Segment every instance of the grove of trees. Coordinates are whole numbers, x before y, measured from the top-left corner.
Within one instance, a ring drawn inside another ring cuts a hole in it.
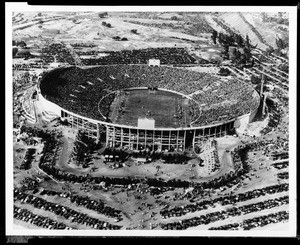
[[[220,45],[222,45],[224,49],[222,54],[224,59],[230,59],[235,65],[240,66],[253,65],[254,60],[253,59],[251,54],[251,50],[257,46],[254,47],[251,43],[249,38],[247,34],[245,39],[239,34],[234,33],[229,35],[225,34],[221,32],[219,33],[215,30],[213,30],[212,33],[211,37],[215,45],[216,43],[217,45],[217,40]]]

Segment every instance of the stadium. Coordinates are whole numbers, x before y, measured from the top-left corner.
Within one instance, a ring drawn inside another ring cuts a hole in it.
[[[67,121],[75,128],[83,128],[87,131],[88,135],[98,141],[104,138],[108,147],[118,147],[131,150],[141,150],[145,149],[163,151],[174,151],[195,150],[204,138],[211,137],[221,137],[229,133],[234,129],[248,124],[255,116],[260,103],[259,94],[250,86],[239,79],[226,79],[208,73],[192,71],[188,69],[158,64],[152,66],[149,61],[148,65],[133,65],[123,64],[82,67],[75,66],[56,68],[44,74],[39,83],[38,89],[38,100],[48,115],[54,114]]]

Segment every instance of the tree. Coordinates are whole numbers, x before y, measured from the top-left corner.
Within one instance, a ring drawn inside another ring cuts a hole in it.
[[[114,36],[113,39],[119,41],[121,38],[118,36]]]
[[[245,46],[249,48],[250,46],[251,48],[250,40],[248,35],[246,35],[246,37]]]
[[[137,29],[133,29],[132,28],[131,33],[136,34],[137,34]]]
[[[241,65],[245,65],[247,61],[245,54],[242,54],[241,52],[240,57],[238,61],[238,64]]]
[[[277,21],[277,24],[284,24],[284,22],[285,22],[283,18],[279,18]]]
[[[98,15],[100,18],[104,18],[108,16],[108,13],[106,12],[101,12],[103,13],[99,13]]]
[[[218,71],[218,75],[224,76],[228,76],[232,73],[226,68],[220,68],[219,73]]]
[[[12,51],[13,51],[13,57],[15,57],[15,56],[18,52],[18,48],[14,47]]]
[[[289,71],[289,66],[287,64],[283,63],[279,65],[279,69],[283,71],[284,72],[288,73]]]
[[[214,43],[215,44],[216,44],[216,40],[218,35],[218,32],[215,30],[213,30],[212,35],[211,37]]]
[[[227,45],[222,46],[224,47],[223,55],[224,53],[224,58],[227,59],[229,58],[229,45],[225,44]]]
[[[270,46],[266,49],[266,53],[269,55],[273,53],[274,52],[274,48],[271,46]]]
[[[226,34],[225,38],[226,36],[226,42],[229,46],[233,46],[235,41],[234,39],[234,35],[227,36]]]
[[[28,71],[24,73],[22,78],[23,80],[24,81],[26,82],[24,83],[28,83],[30,81],[31,77],[29,72]]]
[[[251,83],[254,84],[259,84],[261,80],[259,77],[252,75],[251,74],[250,80],[251,78]]]
[[[267,13],[263,12],[264,13],[261,13],[263,23],[264,22],[266,22],[268,20],[267,15]]]
[[[233,53],[232,61],[237,64],[240,62],[241,56],[241,52],[239,50],[235,49],[234,48]]]
[[[26,47],[27,45],[23,40],[15,43],[17,44],[15,45],[22,47]]]
[[[243,47],[244,45],[244,41],[241,35],[235,35],[235,40],[237,44],[239,47]]]
[[[280,49],[285,49],[288,45],[288,43],[283,40],[283,39],[278,37],[276,40],[276,44],[279,49],[282,50]]]
[[[224,44],[224,43],[225,39],[224,41],[225,38],[223,33],[219,33],[218,37],[218,41],[221,45]]]
[[[108,23],[107,22],[106,27],[111,28],[112,27],[110,23]]]
[[[250,61],[250,60],[252,57],[250,48],[246,47],[243,48],[243,49],[246,61],[246,62]]]

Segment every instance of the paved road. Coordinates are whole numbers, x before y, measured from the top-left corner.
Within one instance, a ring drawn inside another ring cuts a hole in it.
[[[34,109],[36,120],[36,125],[41,126],[45,125],[47,124],[43,121],[42,116],[42,112],[40,107],[39,106],[37,101],[33,101]]]
[[[81,174],[83,173],[69,166],[68,165],[67,163],[69,159],[69,156],[71,152],[69,148],[70,148],[70,145],[68,139],[64,136],[61,138],[62,144],[63,142],[62,147],[61,153],[57,162],[57,164],[60,168],[64,169],[64,171],[75,174]]]

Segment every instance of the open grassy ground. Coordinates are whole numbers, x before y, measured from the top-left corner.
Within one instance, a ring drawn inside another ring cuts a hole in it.
[[[184,104],[185,97],[184,99],[179,95],[173,93],[162,91],[156,91],[155,93],[151,93],[146,90],[134,90],[130,91],[128,96],[126,96],[125,103],[124,114],[120,115],[114,123],[123,124],[137,126],[138,118],[145,118],[148,111],[152,112],[150,118],[154,118],[155,122],[155,127],[184,127],[189,119],[185,122],[184,113],[181,120],[175,118],[174,115],[176,111],[176,106],[177,104],[185,108],[187,118],[188,116],[188,105]],[[111,109],[116,110],[116,107]]]

